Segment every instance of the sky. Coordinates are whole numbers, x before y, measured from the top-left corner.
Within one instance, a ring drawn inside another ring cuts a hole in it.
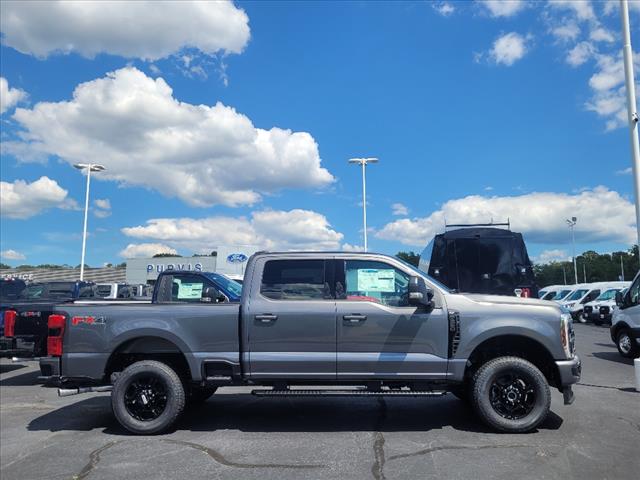
[[[218,245],[254,245],[269,249],[361,250],[363,245],[361,169],[347,163],[351,157],[378,157],[379,163],[367,167],[368,250],[393,254],[401,250],[419,251],[449,223],[510,222],[512,230],[522,232],[534,261],[564,260],[571,256],[571,235],[565,220],[576,215],[576,251],[609,252],[629,248],[636,240],[634,197],[621,49],[621,26],[617,1],[329,2],[17,2],[0,3],[0,93],[1,261],[10,265],[51,263],[77,265],[80,261],[86,179],[73,163],[99,163],[107,170],[92,175],[86,263],[94,267],[158,253],[208,253]],[[630,2],[632,43],[640,50],[640,2]]]

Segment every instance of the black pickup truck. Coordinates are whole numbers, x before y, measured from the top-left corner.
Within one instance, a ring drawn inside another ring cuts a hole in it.
[[[46,342],[48,330],[47,323],[47,318],[53,311],[55,305],[88,296],[93,289],[93,284],[88,282],[73,281],[69,282],[54,282],[36,283],[25,285],[17,295],[7,296],[6,300],[3,300],[2,325],[2,334],[0,338],[0,357],[35,358],[46,355]]]

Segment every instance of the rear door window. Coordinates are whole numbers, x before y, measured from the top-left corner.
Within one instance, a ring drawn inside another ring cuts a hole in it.
[[[265,263],[260,292],[265,297],[275,300],[319,300],[332,299],[332,295],[328,275],[326,275],[326,265],[324,260],[311,260],[302,259],[298,260],[270,260]]]

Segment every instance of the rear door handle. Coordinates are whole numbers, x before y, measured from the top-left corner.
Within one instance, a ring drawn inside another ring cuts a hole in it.
[[[258,321],[265,323],[270,323],[278,319],[277,315],[271,314],[262,314],[260,315],[255,315],[255,319]]]
[[[367,317],[366,315],[356,314],[352,314],[348,315],[344,315],[342,319],[351,323],[359,323],[364,321],[368,318]]]

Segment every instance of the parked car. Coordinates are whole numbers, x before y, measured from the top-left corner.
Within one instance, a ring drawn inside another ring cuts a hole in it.
[[[616,345],[620,354],[624,357],[629,358],[635,358],[640,356],[640,271],[634,279],[628,290],[623,295],[620,291],[616,295],[616,300],[617,308],[613,311],[612,324],[610,328],[611,338]]]
[[[566,285],[551,285],[539,290],[538,294],[538,298],[544,300],[552,300],[560,290],[566,289]]]
[[[563,300],[559,301],[559,304],[568,310],[571,314],[573,319],[583,321],[582,315],[584,304],[592,301],[600,295],[601,291],[599,286],[587,284],[581,284],[575,286],[574,290]]]
[[[260,253],[248,259],[241,303],[216,303],[219,294],[199,280],[175,287],[164,276],[156,293],[172,290],[170,298],[182,296],[193,301],[187,304],[162,303],[150,305],[60,305],[49,318],[49,357],[40,360],[41,369],[59,383],[59,396],[95,391],[111,391],[111,404],[116,418],[123,427],[136,434],[153,434],[170,428],[186,406],[207,399],[220,386],[255,385],[255,396],[438,396],[450,392],[473,404],[482,421],[498,431],[528,432],[546,419],[550,404],[550,385],[562,391],[566,405],[573,402],[572,385],[580,379],[581,363],[576,353],[572,319],[555,304],[536,299],[455,293],[420,270],[394,257],[368,253]]]
[[[15,299],[6,303],[6,307],[3,313],[4,326],[0,343],[0,357],[17,357],[22,359],[35,358],[46,355],[47,319],[56,304],[73,300],[92,293],[93,284],[89,282],[72,281],[70,282],[45,282],[28,284]]]
[[[508,230],[496,228],[475,227],[450,230],[436,236],[423,251],[418,264],[422,270],[448,287],[461,292],[493,294],[537,298],[538,290],[524,240],[521,234]]]
[[[612,324],[611,323],[613,309],[617,308],[615,298],[617,293],[622,292],[623,296],[627,289],[627,288],[618,287],[614,288],[609,288],[605,290],[594,300],[585,304],[584,307],[582,316],[585,322],[592,322],[597,325],[604,323]]]

